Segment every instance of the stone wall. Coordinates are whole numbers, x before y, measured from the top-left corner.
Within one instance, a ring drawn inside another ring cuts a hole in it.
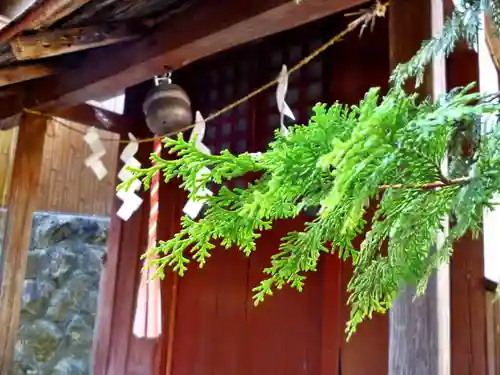
[[[15,351],[15,364],[11,375],[87,375],[91,373],[91,353],[94,327],[97,310],[99,283],[107,241],[108,220],[98,218],[38,213],[34,215],[31,243],[29,253],[18,339]]]

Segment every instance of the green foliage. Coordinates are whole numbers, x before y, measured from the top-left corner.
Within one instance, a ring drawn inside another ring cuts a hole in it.
[[[391,77],[391,81],[398,86],[402,86],[407,79],[411,77],[417,77],[417,86],[422,83],[425,70],[433,58],[438,59],[446,57],[453,51],[458,42],[463,41],[467,42],[470,48],[477,50],[478,40],[478,32],[482,26],[482,22],[483,12],[491,15],[492,20],[499,31],[500,29],[500,0],[454,0],[454,9],[450,17],[446,20],[442,31],[438,36],[428,41],[424,41],[420,49],[407,63],[399,65],[394,71]]]
[[[283,137],[277,131],[275,140],[264,153],[258,155],[244,154],[236,156],[225,150],[219,155],[204,155],[180,135],[175,139],[165,139],[166,148],[179,155],[177,160],[166,160],[151,155],[157,166],[132,171],[148,185],[153,174],[161,170],[166,182],[178,177],[193,200],[211,181],[221,186],[220,190],[206,199],[208,207],[202,218],[195,220],[183,216],[181,231],[170,240],[161,242],[153,251],[158,253],[159,277],[168,266],[183,276],[191,259],[203,266],[219,240],[224,248],[237,247],[247,255],[256,250],[256,241],[265,230],[270,230],[275,220],[297,217],[304,209],[320,207],[317,216],[306,224],[303,231],[287,233],[265,271],[266,277],[254,290],[255,303],[259,303],[276,289],[286,286],[302,290],[308,272],[316,270],[321,254],[336,254],[344,259],[351,258],[354,264],[354,275],[348,287],[352,311],[347,330],[352,333],[360,322],[374,313],[384,313],[391,305],[404,284],[413,284],[422,292],[431,272],[450,258],[453,242],[468,230],[479,231],[483,210],[500,187],[500,129],[481,135],[476,131],[478,116],[499,111],[500,107],[491,97],[471,92],[468,88],[453,91],[433,103],[429,100],[417,101],[417,97],[395,88],[382,98],[378,89],[371,89],[357,106],[317,104],[308,125],[291,126],[289,136]],[[260,176],[245,189],[224,187],[225,182],[252,172]],[[437,247],[438,235],[445,216],[452,217],[452,224],[442,245]],[[451,158],[449,172],[443,173],[440,167],[448,151]],[[361,245],[354,248],[353,241],[363,230],[368,230]],[[471,155],[463,154],[464,139],[477,150]],[[368,206],[375,209],[371,227],[366,226]],[[207,166],[211,172],[200,178],[199,172]],[[132,180],[119,186],[128,189]]]

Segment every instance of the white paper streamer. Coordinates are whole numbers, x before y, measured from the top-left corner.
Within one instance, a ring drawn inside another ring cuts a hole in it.
[[[210,149],[203,143],[203,139],[205,134],[206,124],[200,112],[196,112],[195,119],[195,125],[191,134],[190,138],[191,142],[196,135],[195,147],[201,152],[205,154],[211,154]],[[198,216],[202,209],[204,204],[204,200],[199,198],[205,197],[213,195],[213,194],[210,190],[205,188],[203,191],[199,192],[197,196],[198,200],[189,199],[182,211],[192,219],[194,219]],[[209,168],[204,168],[200,170],[197,176],[197,180],[199,180],[206,174],[210,172]]]
[[[117,197],[123,202],[116,215],[126,222],[131,216],[142,204],[142,199],[136,194],[141,186],[141,180],[135,180],[127,191],[124,189],[117,191]],[[129,132],[129,139],[132,141],[125,147],[120,156],[120,159],[124,162],[124,166],[120,171],[118,175],[119,180],[123,182],[133,177],[132,173],[125,168],[129,167],[136,168],[141,168],[141,163],[135,158],[135,154],[137,153],[139,145],[135,137]]]
[[[195,115],[195,125],[193,129],[190,138],[191,142],[196,135],[195,147],[201,152],[207,154],[211,154],[210,149],[203,143],[204,135],[205,137],[206,125],[205,120],[198,110]]]
[[[101,159],[106,153],[106,151],[100,139],[100,137],[97,131],[94,127],[89,127],[84,137],[84,141],[88,144],[92,152],[85,160],[84,163],[86,167],[91,168],[94,173],[99,180],[101,180],[106,176],[108,172]]]
[[[295,120],[294,114],[288,105],[285,100],[288,87],[288,71],[286,65],[283,65],[280,73],[278,77],[278,83],[276,93],[276,98],[278,109],[280,113],[280,130],[282,135],[286,137],[288,134],[288,130],[284,124],[284,117],[286,116],[292,120]]]

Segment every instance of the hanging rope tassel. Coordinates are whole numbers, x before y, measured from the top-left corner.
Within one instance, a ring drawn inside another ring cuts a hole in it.
[[[135,336],[141,338],[156,338],[160,336],[162,331],[161,290],[159,278],[152,278],[156,271],[156,267],[152,266],[146,266],[153,260],[157,258],[157,254],[152,254],[148,252],[144,264],[145,266],[141,274],[141,278],[138,292],[133,331]],[[159,197],[160,173],[158,172],[152,177],[150,189],[150,210],[148,232],[148,251],[156,246],[157,234],[157,228],[159,205]],[[154,154],[161,156],[162,145],[161,144],[161,139],[156,139],[154,143]]]

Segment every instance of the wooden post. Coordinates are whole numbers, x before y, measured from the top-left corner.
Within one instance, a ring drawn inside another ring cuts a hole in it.
[[[141,206],[127,222],[121,220],[116,214],[121,205],[122,201],[115,197],[111,219],[108,240],[108,247],[106,261],[100,284],[99,301],[99,308],[93,348],[93,374],[97,375],[118,374],[125,374],[126,365],[131,336],[135,290],[135,286],[138,282],[139,259],[143,251],[141,247],[141,239],[144,235],[143,226],[146,216],[147,208]],[[147,161],[148,153],[143,151],[143,145],[141,145],[139,153],[135,156],[144,166]],[[117,172],[123,167],[123,163],[118,159]],[[123,141],[129,138],[124,135],[120,135]],[[119,152],[121,153],[125,145],[121,145]],[[135,136],[142,137],[136,131]]]
[[[493,219],[489,214],[485,215],[483,223],[483,235],[475,239],[470,232],[456,242],[450,267],[451,321],[451,374],[456,375],[485,374],[499,374],[494,372],[488,372],[487,365],[488,348],[486,338],[490,332],[495,334],[495,329],[490,330],[487,326],[487,316],[493,306],[487,306],[487,293],[484,286],[485,266],[488,271],[492,271],[490,265],[498,268],[500,262],[495,255],[498,249],[498,242],[488,243],[491,237],[487,236],[487,232],[497,234],[499,213],[493,213]],[[479,56],[464,43],[458,46],[447,62],[448,90],[458,86],[464,86],[472,82],[479,82],[479,88],[485,92],[499,91],[498,76],[486,44],[484,30],[480,30],[479,39]],[[492,259],[487,256],[490,248],[494,253]],[[451,0],[446,1],[452,4]]]
[[[19,323],[28,251],[31,236],[32,216],[36,206],[37,193],[43,160],[42,156],[47,124],[47,120],[39,116],[25,115],[21,121],[17,141],[8,207],[8,219],[4,240],[2,261],[0,265],[2,272],[0,300],[0,374],[9,374]]]
[[[400,296],[390,311],[389,366],[389,375],[450,375],[450,295],[449,267],[443,267],[431,278],[425,295],[414,300],[415,289],[407,287],[402,290]],[[398,63],[408,61],[419,48],[423,40],[428,40],[443,29],[443,0],[408,0],[391,2],[389,29],[391,65],[393,69]],[[445,59],[434,62],[429,68],[424,83],[420,89],[421,94],[435,96],[446,91]],[[413,82],[408,85],[408,90],[412,90]]]
[[[122,202],[117,197],[111,217],[111,224],[109,236],[107,260],[101,282],[99,301],[98,324],[94,342],[93,375],[108,375],[134,373],[149,375],[154,374],[157,367],[157,348],[159,340],[148,340],[135,338],[132,333],[132,324],[134,316],[135,300],[139,284],[141,263],[140,257],[147,248],[147,232],[149,205],[147,193],[141,189],[139,193],[143,199],[143,204],[131,217],[128,221],[121,220],[116,214]],[[126,92],[125,113],[135,121],[136,127],[133,132],[134,136],[143,138],[151,136],[144,122],[141,105],[149,87],[147,83],[130,88]],[[152,151],[152,143],[141,143],[136,158],[143,166],[150,165],[149,155]],[[119,160],[117,168],[119,172],[123,164]],[[121,139],[127,139],[122,133]]]

